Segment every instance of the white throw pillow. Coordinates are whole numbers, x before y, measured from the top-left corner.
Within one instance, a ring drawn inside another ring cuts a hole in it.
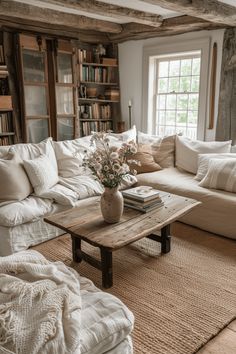
[[[114,146],[119,147],[121,146],[123,142],[134,141],[136,141],[136,137],[137,133],[135,124],[132,128],[122,133],[116,134],[118,133],[109,133],[110,146]]]
[[[163,137],[152,135],[147,134],[140,132],[138,132],[138,143],[141,144],[151,145],[152,154],[156,163],[160,165],[163,168],[173,167],[174,165],[174,161],[175,143],[176,135],[165,136]]]
[[[199,184],[199,185],[203,187],[217,189],[236,193],[236,159],[224,159],[226,160],[218,159],[211,159],[209,163],[209,166],[207,174]]]
[[[35,195],[39,196],[43,194],[56,184],[58,183],[58,173],[54,166],[52,164],[49,158],[45,155],[42,155],[32,160],[25,160],[23,161],[25,169],[32,185],[34,189]]]
[[[208,142],[196,140],[192,140],[186,137],[176,136],[176,166],[188,172],[195,174],[197,173],[198,165],[198,154],[221,153],[230,153],[231,145],[231,141],[217,142],[214,141]]]
[[[197,174],[195,177],[195,179],[200,181],[204,178],[207,173],[209,164],[209,162],[212,158],[223,159],[223,160],[227,158],[235,158],[236,160],[236,153],[223,153],[221,154],[199,154],[198,157],[198,167]]]
[[[52,138],[47,138],[47,139],[37,144],[30,143],[24,144],[16,144],[11,146],[10,149],[11,151],[15,152],[20,156],[22,160],[32,160],[40,156],[41,155],[46,155],[49,159],[53,165],[56,170],[57,168],[57,163],[55,154],[52,143]]]
[[[90,141],[91,137],[90,135],[89,137],[85,137],[76,139],[57,142],[53,142],[56,157],[58,166],[58,173],[60,177],[71,177],[85,174],[84,169],[82,166],[84,155],[85,157],[85,151],[91,151],[96,147],[91,145]]]
[[[233,145],[231,148],[231,153],[236,153],[236,145]]]

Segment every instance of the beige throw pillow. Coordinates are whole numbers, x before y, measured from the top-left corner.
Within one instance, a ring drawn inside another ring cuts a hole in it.
[[[10,204],[11,202],[20,201],[26,198],[31,194],[33,190],[26,173],[24,169],[22,161],[18,155],[13,153],[9,153],[6,157],[6,159],[0,159],[0,205]]]
[[[199,185],[203,187],[216,189],[223,190],[236,193],[236,159],[232,159],[228,158],[224,160],[220,159],[211,159],[209,162],[209,166],[207,174],[199,184]]]
[[[161,137],[153,135],[146,134],[141,132],[138,132],[138,143],[146,144],[150,145],[152,150],[152,154],[156,163],[159,164],[161,168],[166,168],[175,166],[174,165],[175,141],[176,135]]]
[[[214,141],[208,142],[196,140],[192,140],[186,137],[176,136],[176,166],[188,172],[195,174],[197,173],[198,165],[198,154],[221,153],[230,153],[231,145],[231,141],[216,142]]]
[[[139,144],[137,153],[131,156],[131,159],[136,161],[140,163],[140,165],[133,163],[129,163],[130,168],[132,172],[132,170],[136,170],[138,174],[158,171],[162,169],[159,164],[156,163],[152,154],[152,150],[150,146],[149,145]]]
[[[209,165],[209,161],[214,158],[225,160],[227,158],[235,158],[236,160],[236,153],[224,153],[220,154],[199,154],[198,157],[198,166],[197,175],[193,178],[200,181],[204,178],[207,173]]]
[[[42,155],[32,160],[25,160],[23,161],[25,169],[32,185],[34,189],[35,195],[40,196],[45,193],[49,191],[50,188],[57,184],[59,180],[58,175],[57,169],[54,166],[50,160],[46,155]]]

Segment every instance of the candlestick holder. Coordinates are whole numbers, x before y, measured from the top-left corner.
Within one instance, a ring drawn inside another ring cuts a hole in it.
[[[132,117],[132,112],[131,111],[132,107],[130,103],[128,107],[129,111],[129,129],[131,129],[131,127],[132,121],[131,123]]]

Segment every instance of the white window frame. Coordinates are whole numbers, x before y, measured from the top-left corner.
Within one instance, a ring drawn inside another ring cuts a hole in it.
[[[148,47],[144,47],[143,58],[143,116],[141,124],[142,131],[152,134],[155,134],[154,119],[155,112],[154,111],[155,88],[157,75],[155,62],[157,57],[162,56],[170,56],[174,54],[177,56],[183,54],[183,53],[199,51],[201,52],[200,88],[199,91],[199,109],[198,118],[197,139],[204,140],[205,136],[207,118],[208,86],[209,55],[210,47],[210,38],[205,38],[196,40],[180,42],[175,41],[174,43],[166,44],[161,44],[157,46]]]

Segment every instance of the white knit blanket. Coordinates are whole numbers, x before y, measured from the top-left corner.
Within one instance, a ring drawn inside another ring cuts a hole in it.
[[[79,277],[76,271],[68,268],[61,262],[52,263],[48,261],[36,251],[24,251],[17,254],[6,257],[0,257],[0,354],[7,354],[11,353],[24,354],[61,354],[68,353],[79,354],[81,305]]]

